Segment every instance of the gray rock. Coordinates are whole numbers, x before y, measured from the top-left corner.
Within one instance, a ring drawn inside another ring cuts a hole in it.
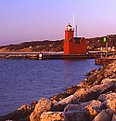
[[[64,108],[68,105],[64,103],[62,104],[60,104],[56,103],[57,104],[52,104],[51,111],[64,111]]]
[[[101,102],[108,100],[112,100],[116,99],[116,93],[112,92],[107,92],[109,93],[101,94],[98,98],[98,100],[103,101]]]
[[[101,106],[101,102],[97,100],[93,100],[88,102],[77,104],[69,104],[65,107],[64,112],[68,112],[71,111],[74,112],[72,111],[83,112],[84,111],[90,115],[88,116],[92,119],[101,111],[100,104]]]
[[[65,117],[65,121],[90,121],[90,119],[88,111],[85,109],[86,110],[78,111],[69,111],[64,113]]]
[[[105,93],[112,91],[114,92],[116,88],[116,81],[110,81],[112,82],[107,82],[102,85],[104,85],[102,90],[101,91],[102,94]]]
[[[95,99],[95,100],[101,95],[99,94],[106,93],[111,91],[115,91],[116,89],[116,82],[112,81],[113,82],[107,82],[103,84],[95,85],[94,85],[89,89],[85,91],[82,91],[81,95],[79,96],[78,96],[78,100],[81,102],[85,102],[88,101]],[[77,92],[73,95],[78,95],[79,95]]]
[[[104,110],[103,110],[91,121],[111,121],[111,116]]]
[[[89,111],[89,113],[92,120],[101,110],[101,102],[97,100],[93,100],[88,102],[82,103],[81,102],[81,106]]]
[[[116,121],[116,115],[115,113],[112,117],[112,121]]]
[[[64,112],[71,111],[77,111],[82,110],[82,106],[79,104],[69,104],[65,107]]]
[[[84,102],[89,101],[95,99],[96,100],[99,96],[103,87],[103,85],[94,85],[96,86],[92,87],[83,94],[81,94],[78,98],[78,99],[80,102]]]
[[[115,114],[116,112],[116,100],[115,99],[113,100],[109,100],[102,102],[101,107],[103,109],[109,109],[113,111]]]

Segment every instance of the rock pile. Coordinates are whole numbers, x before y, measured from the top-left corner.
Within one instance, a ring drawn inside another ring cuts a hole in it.
[[[92,71],[87,74],[88,77],[79,84],[75,86],[69,87],[66,91],[66,92],[58,94],[49,99],[41,98],[38,102],[34,102],[32,106],[27,105],[20,107],[22,108],[17,109],[14,114],[18,117],[22,114],[22,118],[13,118],[13,116],[7,115],[7,117],[0,117],[0,121],[8,120],[27,121],[116,121],[116,61],[115,61],[111,63],[104,66],[106,67],[101,67],[100,69],[96,69]]]

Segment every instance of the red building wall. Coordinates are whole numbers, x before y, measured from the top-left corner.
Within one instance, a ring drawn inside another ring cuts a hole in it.
[[[81,44],[75,44],[75,46],[74,49],[75,47],[74,53],[79,54],[85,54],[87,51],[87,40],[85,38],[81,38],[80,43]]]

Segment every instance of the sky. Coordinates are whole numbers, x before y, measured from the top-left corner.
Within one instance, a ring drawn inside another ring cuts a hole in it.
[[[69,23],[73,24],[73,15],[74,17],[74,22],[78,27],[78,37],[82,36],[87,38],[99,36],[103,36],[109,34],[115,34],[116,32],[116,0],[0,0],[0,45],[11,44],[15,44],[27,41],[46,40],[59,40],[64,38],[64,32],[67,25]]]

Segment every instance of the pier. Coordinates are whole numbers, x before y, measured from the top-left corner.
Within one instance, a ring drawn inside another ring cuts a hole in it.
[[[37,59],[38,57],[38,52],[0,52],[0,59]]]
[[[98,52],[89,52],[86,54],[65,54],[62,52],[0,52],[0,59],[25,59],[34,60],[32,59],[37,60],[56,60],[61,59],[59,60],[63,59],[72,60],[89,59],[95,59],[95,63],[97,64],[101,64],[101,60],[103,61],[107,61],[112,59],[106,59],[104,58],[100,59],[100,53]],[[112,56],[114,54],[112,53],[108,53],[108,56]]]
[[[100,57],[100,54],[98,53],[94,53],[80,54],[65,54],[62,52],[42,52],[44,53],[38,52],[0,52],[0,59],[33,59],[40,60],[44,60],[53,59],[51,60],[56,59],[77,59],[75,60],[82,59],[92,59]]]

